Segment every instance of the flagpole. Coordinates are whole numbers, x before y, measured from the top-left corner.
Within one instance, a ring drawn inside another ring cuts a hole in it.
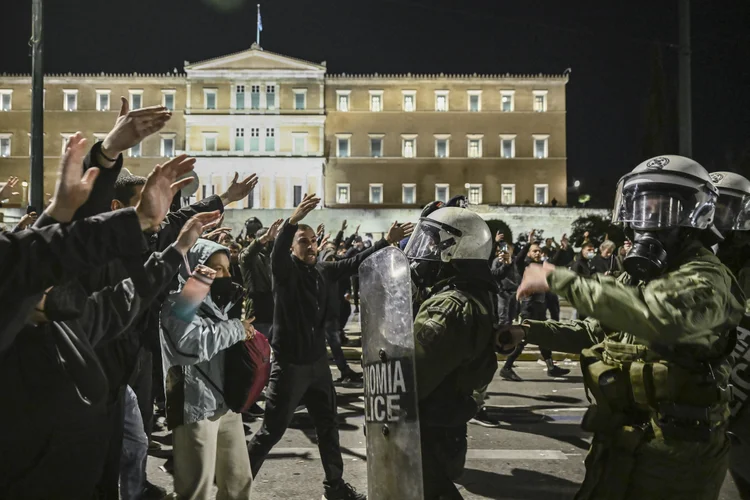
[[[260,47],[260,4],[257,4],[257,9],[256,30],[256,42],[259,47]]]

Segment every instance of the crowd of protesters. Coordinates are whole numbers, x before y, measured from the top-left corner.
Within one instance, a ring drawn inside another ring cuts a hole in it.
[[[123,169],[122,153],[163,128],[172,114],[161,106],[130,111],[124,98],[118,119],[104,139],[90,147],[79,132],[67,141],[52,201],[39,214],[31,208],[11,230],[0,233],[0,301],[0,373],[5,381],[0,390],[0,498],[161,499],[168,493],[146,480],[146,461],[155,422],[155,408],[163,411],[173,436],[174,488],[177,498],[209,499],[216,482],[220,498],[250,498],[253,480],[273,446],[282,438],[299,406],[304,404],[314,423],[324,473],[324,499],[365,499],[345,481],[338,433],[335,386],[361,387],[363,375],[348,364],[342,347],[349,343],[344,331],[352,313],[359,313],[359,266],[368,256],[389,245],[403,245],[414,226],[394,223],[381,240],[350,231],[345,220],[335,235],[303,223],[321,201],[315,194],[306,195],[289,219],[263,222],[256,217],[249,218],[238,235],[222,225],[225,207],[246,197],[258,182],[255,174],[241,180],[236,174],[226,192],[183,207],[179,190],[187,186],[196,160],[182,155],[156,166],[146,178]],[[559,297],[547,291],[516,300],[516,293],[527,265],[548,261],[587,277],[598,274],[616,277],[623,272],[623,259],[632,244],[628,241],[620,248],[606,237],[596,245],[587,232],[575,250],[566,234],[558,241],[533,230],[512,244],[498,231],[490,266],[497,286],[497,323],[560,318]],[[225,372],[230,348],[257,339],[267,339],[273,351],[263,408],[254,402],[244,418],[264,417],[260,430],[246,443],[242,415],[228,402]],[[524,349],[523,342],[508,356],[499,376],[510,381],[522,381],[512,367]],[[567,376],[569,370],[556,365],[549,350],[540,349],[549,377]],[[19,179],[12,177],[0,190],[0,200],[12,197]],[[500,426],[481,409],[472,422],[487,426]],[[326,342],[340,378],[333,381]]]

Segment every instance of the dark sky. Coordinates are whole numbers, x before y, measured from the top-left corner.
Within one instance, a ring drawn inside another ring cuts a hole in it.
[[[676,112],[678,19],[677,0],[540,1],[472,0],[266,0],[262,2],[264,26],[262,45],[269,50],[318,62],[326,59],[330,72],[429,73],[561,73],[567,68],[573,68],[568,90],[568,172],[570,180],[581,179],[583,192],[591,193],[595,205],[609,205],[618,178],[644,158],[644,138],[656,59],[664,67],[665,108]],[[45,8],[45,72],[165,72],[182,68],[183,60],[196,61],[246,49],[255,40],[255,3],[238,0],[212,0],[216,3],[240,5],[236,10],[222,11],[207,0],[156,0],[47,2]],[[693,0],[693,88],[694,158],[711,170],[733,169],[731,158],[750,153],[750,65],[750,0]],[[3,28],[0,32],[0,72],[29,72],[30,0],[9,2],[3,10]],[[677,118],[672,116],[663,127],[666,153],[677,153]]]

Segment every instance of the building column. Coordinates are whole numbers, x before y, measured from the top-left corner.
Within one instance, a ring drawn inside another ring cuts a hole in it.
[[[285,208],[294,208],[293,201],[294,203],[293,192],[293,180],[290,174],[287,178],[287,187],[285,204]]]
[[[320,83],[319,88],[320,97],[319,102],[319,109],[322,110],[324,109],[324,85]]]
[[[324,127],[320,125],[319,130],[319,142],[318,153],[317,151],[318,156],[322,156],[324,152],[325,134]]]
[[[192,105],[191,104],[191,84],[189,81],[186,88],[187,92],[186,99],[186,111],[185,109],[186,114],[190,114]]]
[[[317,176],[317,189],[316,196],[322,200],[321,204],[317,207],[322,209],[325,204],[324,181],[323,172],[323,168],[321,164]]]
[[[277,208],[276,195],[276,187],[277,175],[275,171],[271,178],[271,186],[269,200],[269,209],[273,209]]]

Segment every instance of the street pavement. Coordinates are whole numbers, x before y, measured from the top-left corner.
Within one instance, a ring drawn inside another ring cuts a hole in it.
[[[517,362],[517,371],[524,382],[508,382],[496,375],[489,389],[487,408],[502,424],[498,429],[469,424],[469,452],[465,473],[458,483],[464,499],[512,499],[541,500],[571,499],[583,479],[585,470],[583,462],[591,437],[580,429],[580,422],[588,403],[577,363],[569,360],[559,362],[560,366],[571,369],[571,375],[553,380],[547,376],[545,367],[535,361]],[[253,498],[261,500],[319,500],[322,495],[323,470],[320,463],[312,421],[306,411],[301,411],[295,417],[290,428],[266,461],[254,483]],[[362,492],[367,490],[365,453],[363,389],[338,388],[338,408],[341,444],[345,467],[344,478]],[[163,450],[148,457],[148,479],[171,492],[172,477],[163,469],[171,450],[171,436],[159,431],[153,438],[163,445]],[[728,476],[719,500],[740,500],[735,487]],[[260,420],[246,424],[247,439],[260,428]],[[353,338],[357,333],[356,316],[347,329]],[[338,371],[332,366],[333,377],[338,378]],[[351,362],[353,368],[358,369],[357,363]]]

